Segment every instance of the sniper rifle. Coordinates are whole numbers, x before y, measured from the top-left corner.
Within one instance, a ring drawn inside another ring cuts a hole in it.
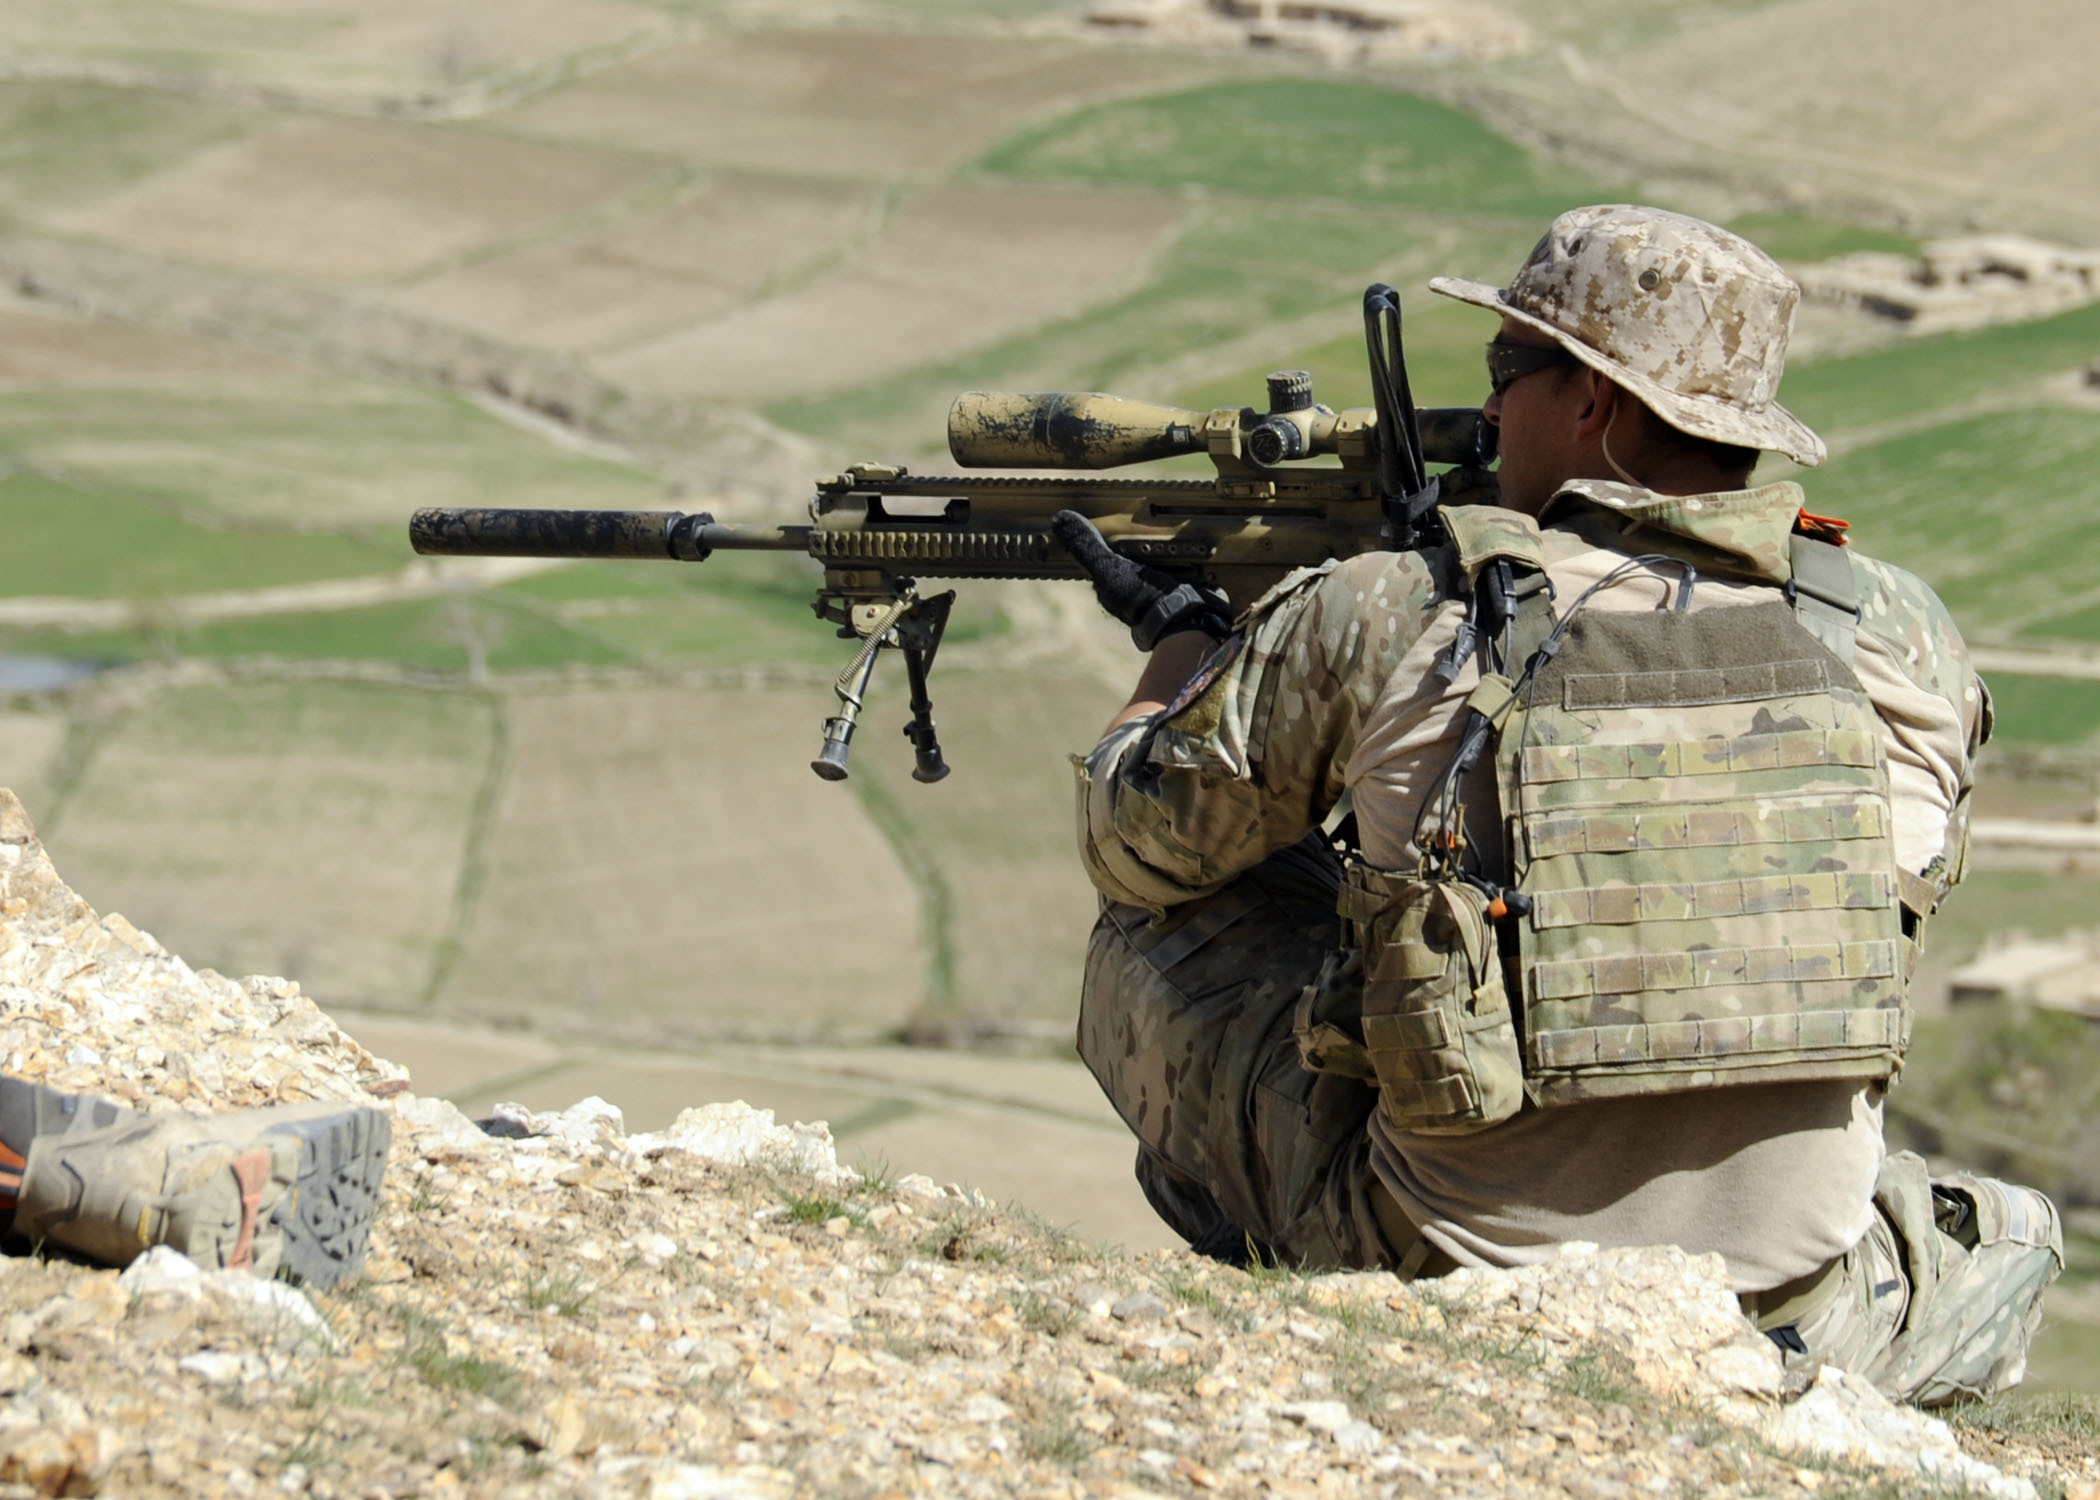
[[[835,683],[839,712],[825,720],[815,772],[827,781],[847,778],[849,749],[879,653],[894,648],[905,658],[917,781],[934,782],[949,774],[936,734],[927,681],[956,594],[920,592],[918,579],[1079,579],[1086,576],[1052,534],[1050,516],[1069,509],[1089,518],[1117,553],[1216,587],[1240,609],[1295,568],[1372,551],[1405,550],[1438,540],[1436,509],[1445,475],[1429,475],[1430,462],[1461,466],[1472,480],[1495,458],[1495,430],[1474,408],[1415,409],[1406,374],[1397,293],[1375,284],[1363,302],[1375,406],[1337,411],[1315,403],[1306,371],[1280,371],[1268,376],[1268,411],[1223,407],[1207,413],[1096,394],[968,392],[955,400],[947,420],[950,453],[965,468],[1099,470],[1190,454],[1207,454],[1216,472],[1212,478],[1080,478],[1037,474],[915,475],[903,467],[860,463],[817,485],[808,523],[745,528],[716,522],[708,513],[487,508],[418,510],[409,523],[412,545],[421,554],[703,561],[718,550],[803,552],[824,566],[813,610],[860,647]]]

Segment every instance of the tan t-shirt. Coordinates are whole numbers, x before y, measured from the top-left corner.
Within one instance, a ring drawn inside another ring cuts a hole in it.
[[[1118,900],[1163,905],[1203,893],[1304,834],[1346,791],[1353,799],[1365,859],[1385,869],[1412,866],[1416,810],[1454,751],[1463,701],[1479,678],[1473,662],[1447,685],[1432,670],[1459,627],[1463,605],[1439,601],[1427,567],[1414,557],[1353,558],[1285,592],[1259,611],[1242,647],[1213,664],[1151,733],[1120,740],[1115,757],[1144,756],[1147,775],[1133,779],[1101,765],[1091,775],[1081,840],[1094,881]],[[1731,1086],[1691,1093],[1537,1108],[1471,1136],[1392,1135],[1372,1121],[1373,1170],[1425,1236],[1462,1264],[1511,1265],[1538,1262],[1572,1239],[1611,1245],[1667,1243],[1723,1253],[1738,1291],[1764,1290],[1812,1272],[1865,1233],[1883,1147],[1879,1086],[1841,1082]],[[1984,699],[1952,622],[1930,590],[1909,575],[1862,557],[1856,564],[1865,611],[1853,666],[1886,731],[1899,862],[1921,874],[1938,859],[1958,869],[1973,748],[1980,737]],[[1789,574],[1786,542],[1802,497],[1791,483],[1714,496],[1665,497],[1613,484],[1576,483],[1546,515],[1547,568],[1562,606],[1636,553],[1668,550],[1702,565],[1689,607],[1702,610],[1766,601]],[[1674,605],[1682,570],[1665,565],[1597,593],[1589,609],[1651,609]],[[1491,789],[1469,797],[1472,848],[1499,851]]]

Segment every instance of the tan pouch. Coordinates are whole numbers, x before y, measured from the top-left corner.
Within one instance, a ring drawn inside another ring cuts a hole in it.
[[[1361,1030],[1363,1045],[1380,1090],[1380,1108],[1389,1129],[1421,1133],[1465,1133],[1490,1127],[1517,1114],[1525,1097],[1522,1065],[1493,925],[1487,915],[1487,895],[1469,885],[1352,865],[1346,870],[1338,907],[1360,941],[1364,970]]]
[[[1294,1033],[1302,1065],[1310,1072],[1374,1081],[1376,1076],[1363,1043],[1361,1028],[1363,973],[1360,951],[1352,947],[1329,953],[1316,979],[1302,991],[1294,1016]]]

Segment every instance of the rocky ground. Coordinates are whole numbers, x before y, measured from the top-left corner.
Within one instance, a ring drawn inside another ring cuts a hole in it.
[[[1280,1495],[2100,1495],[2100,1461],[2077,1422],[2023,1435],[1987,1418],[1948,1428],[1829,1371],[1806,1393],[1785,1390],[1776,1354],[1738,1315],[1716,1262],[1671,1250],[1571,1251],[1554,1267],[1406,1285],[1387,1275],[1250,1274],[1179,1254],[1116,1255],[917,1175],[874,1181],[839,1167],[822,1127],[784,1126],[740,1105],[705,1105],[657,1135],[624,1134],[617,1112],[592,1100],[557,1115],[501,1113],[493,1135],[358,1046],[290,983],[196,973],[117,916],[99,917],[60,882],[12,795],[0,793],[0,1057],[8,1071],[153,1107],[214,1108],[315,1097],[372,1103],[396,1114],[386,1199],[362,1282],[327,1295],[197,1267],[163,1248],[120,1273],[21,1251],[0,1260],[0,1495],[631,1496],[1276,1494]]]

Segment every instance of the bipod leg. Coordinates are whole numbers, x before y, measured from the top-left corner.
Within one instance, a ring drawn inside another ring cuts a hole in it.
[[[908,591],[893,600],[880,616],[870,623],[858,652],[833,685],[840,704],[839,713],[824,721],[824,741],[818,757],[809,764],[821,779],[840,782],[849,776],[848,761],[850,744],[880,650],[893,642],[888,640],[893,626],[917,602],[914,594]]]
[[[937,738],[928,683],[932,661],[945,627],[955,594],[951,591],[920,602],[898,626],[899,643],[904,654],[910,689],[912,718],[903,731],[915,749],[914,779],[922,783],[935,783],[950,774]]]

